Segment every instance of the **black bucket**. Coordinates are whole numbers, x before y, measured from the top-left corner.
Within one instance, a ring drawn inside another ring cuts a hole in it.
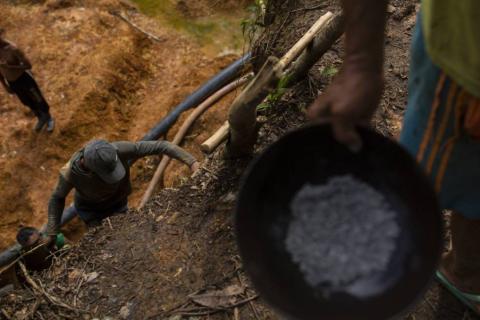
[[[270,146],[252,163],[243,181],[236,209],[236,229],[238,245],[245,269],[262,297],[281,314],[290,319],[332,319],[345,320],[356,319],[383,320],[397,316],[405,311],[428,287],[440,257],[442,245],[442,220],[435,193],[429,181],[411,156],[395,142],[367,129],[359,129],[365,146],[360,153],[354,154],[333,139],[330,125],[311,125],[289,133]],[[401,232],[395,243],[395,256],[400,257],[389,264],[388,270],[375,278],[377,282],[381,279],[386,285],[374,294],[361,297],[342,291],[327,296],[307,284],[299,268],[285,248],[285,239],[291,219],[290,202],[304,184],[323,185],[332,177],[348,174],[366,183],[382,193],[396,213]]]

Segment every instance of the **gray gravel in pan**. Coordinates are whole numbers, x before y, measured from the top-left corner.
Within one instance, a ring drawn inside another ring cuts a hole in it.
[[[387,266],[392,259],[395,249],[395,240],[398,236],[400,231],[398,224],[395,219],[395,213],[390,207],[383,195],[365,183],[349,175],[333,177],[326,185],[304,185],[295,196],[290,205],[293,216],[287,232],[287,236],[285,242],[287,250],[298,265],[307,283],[313,287],[321,286],[328,292],[340,291],[357,280],[386,270]]]

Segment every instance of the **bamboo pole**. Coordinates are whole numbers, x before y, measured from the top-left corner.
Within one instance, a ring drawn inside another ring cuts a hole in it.
[[[206,153],[209,154],[215,150],[215,148],[225,140],[227,139],[228,133],[229,124],[228,121],[224,121],[226,122],[216,131],[214,135],[213,135],[203,143],[201,145],[201,150]]]
[[[312,61],[312,56],[320,58],[324,51],[318,50],[305,50],[310,44],[315,43],[317,35],[321,32],[318,43],[323,48],[327,42],[329,48],[340,35],[339,29],[343,29],[343,25],[338,22],[340,15],[335,16],[332,12],[328,12],[319,18],[311,28],[302,37],[277,63],[272,69],[274,71],[267,75],[273,78],[268,79],[256,77],[257,86],[253,83],[247,87],[241,95],[235,100],[230,109],[229,120],[229,125],[223,126],[217,130],[214,135],[202,144],[202,150],[209,153],[216,149],[218,145],[228,138],[230,131],[230,144],[227,149],[227,153],[231,153],[230,157],[240,156],[252,148],[244,147],[253,141],[255,133],[251,130],[244,135],[245,127],[250,128],[256,127],[255,118],[257,103],[260,99],[263,100],[272,90],[270,80],[275,81],[275,77],[281,72],[286,75],[285,69],[296,59],[302,54],[300,59],[303,63],[297,64],[299,68],[303,72],[307,63],[304,63],[306,56],[310,58],[308,62]],[[249,119],[250,125],[237,125],[237,128],[233,127],[231,119],[239,119],[243,117]],[[258,90],[258,86],[265,86],[268,82],[270,87],[265,90]],[[325,36],[325,33],[334,34],[334,36]],[[255,94],[260,95],[255,99],[251,98]],[[237,134],[232,134],[232,130],[238,131]],[[292,73],[296,76],[294,67]],[[333,25],[336,30],[331,30]],[[309,65],[307,71],[312,66]],[[330,38],[334,38],[333,42]]]
[[[149,38],[155,41],[160,42],[164,42],[166,39],[159,38],[159,37],[148,32],[144,30],[124,16],[120,13],[115,11],[109,11],[110,14],[117,17],[122,20],[128,24],[137,31],[145,35]]]
[[[315,23],[304,35],[280,60],[278,64],[279,69],[283,70],[298,57],[307,46],[315,37],[318,32],[326,26],[333,17],[333,13],[329,11],[318,19]]]
[[[252,74],[251,73],[229,84],[221,89],[211,96],[196,108],[194,110],[188,117],[182,125],[172,141],[172,144],[179,145],[190,128],[193,124],[201,115],[222,98],[229,93],[244,84],[251,79]],[[151,197],[158,183],[163,176],[163,174],[171,159],[167,156],[163,156],[161,161],[157,168],[155,173],[137,209],[142,209]]]

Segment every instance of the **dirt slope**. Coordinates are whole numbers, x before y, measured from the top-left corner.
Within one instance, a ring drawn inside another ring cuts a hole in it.
[[[91,138],[103,138],[111,140],[135,140],[140,138],[172,108],[206,80],[238,57],[234,54],[204,54],[201,45],[174,28],[162,25],[154,19],[145,17],[126,2],[105,0],[97,1],[60,1],[56,0],[38,4],[13,5],[8,2],[0,2],[0,10],[3,14],[0,27],[7,29],[6,37],[23,49],[32,61],[34,74],[51,106],[52,113],[57,121],[57,127],[53,135],[33,133],[31,129],[35,122],[32,115],[15,97],[0,93],[0,125],[3,129],[0,136],[0,249],[11,244],[19,225],[42,225],[46,220],[47,202],[57,178],[57,172],[75,151]],[[226,109],[230,97],[203,118],[187,139],[186,146],[197,156],[202,156],[197,147],[191,148],[211,133],[224,122]],[[133,173],[135,192],[132,198],[132,206],[136,203],[152,174],[156,159],[138,162]],[[107,12],[112,9],[122,10],[137,24],[164,39],[163,43],[153,42]],[[182,176],[188,174],[188,169],[173,162],[165,178],[167,187],[178,184]],[[76,236],[79,232],[70,232],[70,236]],[[175,129],[170,132],[169,137],[175,133]],[[235,7],[230,3],[230,10]]]
[[[112,218],[97,229],[91,231],[80,243],[58,260],[50,270],[34,276],[35,280],[41,282],[50,294],[59,297],[70,306],[85,310],[84,318],[109,316],[113,318],[134,319],[233,319],[279,319],[256,295],[241,268],[232,230],[232,215],[239,179],[249,161],[227,162],[221,160],[218,152],[206,159],[205,168],[198,176],[175,189],[162,190],[142,212],[133,212],[125,216]],[[387,44],[387,89],[376,119],[376,127],[385,134],[394,135],[398,133],[406,98],[406,79],[408,67],[408,49],[415,18],[415,1],[393,1],[394,9],[390,17]],[[298,126],[305,122],[302,111],[327,84],[341,63],[342,46],[339,42],[312,71],[308,80],[300,84],[272,108],[263,112],[268,120],[261,130],[257,152],[274,141],[287,130]],[[326,9],[339,10],[333,2],[318,10],[297,10],[316,6],[318,1],[302,0],[298,1],[277,1],[283,5],[272,9],[278,15],[257,46],[259,53],[267,52],[282,53]],[[436,284],[404,319],[474,319],[468,311]],[[37,305],[33,317],[61,317],[80,318],[81,312],[53,305],[26,289],[17,291],[0,300],[9,314],[22,319]],[[199,305],[197,295],[222,289],[224,295],[233,284],[241,289],[238,294],[228,295],[228,303],[235,306],[215,310]],[[278,28],[288,24],[290,28]]]

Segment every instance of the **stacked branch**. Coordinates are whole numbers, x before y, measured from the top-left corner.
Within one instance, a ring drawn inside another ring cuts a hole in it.
[[[223,126],[209,139],[202,144],[202,151],[211,152],[222,142],[228,138],[225,154],[225,158],[237,158],[251,155],[257,140],[258,128],[256,118],[256,108],[269,94],[276,90],[281,79],[286,88],[291,87],[306,77],[307,73],[313,66],[343,33],[344,23],[342,14],[334,15],[330,11],[320,18],[300,40],[279,60],[274,57],[269,57],[264,65],[255,78],[236,99],[230,108],[228,124]]]

